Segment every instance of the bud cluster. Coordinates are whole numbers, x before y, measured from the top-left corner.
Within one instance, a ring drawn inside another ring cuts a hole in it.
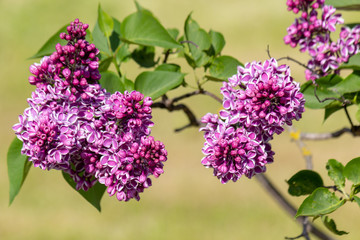
[[[276,59],[265,60],[265,63],[257,62],[248,63],[243,67],[238,67],[238,73],[230,78],[228,82],[224,82],[221,91],[223,98],[223,105],[224,109],[220,111],[219,115],[209,113],[202,118],[202,122],[207,125],[200,130],[204,131],[205,143],[203,152],[206,156],[202,159],[202,164],[206,166],[214,169],[214,175],[220,179],[223,184],[230,180],[237,181],[243,174],[249,178],[256,174],[267,171],[265,165],[272,162],[274,153],[271,149],[269,141],[273,139],[274,133],[279,134],[283,131],[283,124],[291,125],[293,120],[299,120],[304,110],[304,105],[305,101],[302,94],[298,83],[294,82],[291,76],[289,67],[285,65],[278,66]]]
[[[59,37],[67,41],[66,46],[56,45],[56,51],[50,56],[44,57],[40,63],[31,65],[30,71],[34,76],[29,77],[29,82],[37,87],[28,100],[29,106],[19,118],[19,122],[13,126],[17,136],[23,143],[22,154],[27,155],[34,166],[46,170],[54,169],[63,171],[70,175],[76,183],[76,188],[86,191],[98,182],[107,186],[107,191],[111,196],[116,194],[117,199],[127,201],[133,198],[140,200],[139,194],[151,185],[150,175],[157,177],[163,173],[163,162],[167,160],[167,153],[162,142],[153,140],[150,128],[153,124],[151,113],[152,99],[136,91],[110,94],[97,83],[100,78],[99,67],[98,49],[85,40],[87,25],[80,22],[77,18],[67,29],[68,33],[61,33]]]
[[[331,32],[336,32],[336,24],[343,24],[344,20],[342,19],[341,14],[337,14],[336,10],[333,6],[325,5],[323,0],[287,0],[288,9],[297,14],[301,10],[301,15],[287,30],[288,34],[284,38],[284,42],[292,47],[299,45],[301,52],[308,52],[311,57],[307,65],[307,69],[305,73],[306,79],[314,81],[318,78],[327,75],[333,70],[337,70],[340,64],[348,61],[350,57],[358,53],[359,51],[360,25],[356,25],[352,30],[348,27],[342,27],[338,41],[332,41],[330,37]]]

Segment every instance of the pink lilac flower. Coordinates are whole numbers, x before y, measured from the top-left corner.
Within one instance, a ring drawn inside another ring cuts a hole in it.
[[[207,124],[206,127],[199,129],[205,132],[205,143],[202,150],[205,155],[201,162],[205,167],[214,169],[214,176],[220,179],[223,184],[231,180],[235,182],[243,175],[250,178],[256,174],[264,172],[266,169],[265,164],[273,162],[273,156],[274,154],[271,150],[271,145],[268,143],[263,141],[262,137],[254,132],[248,131],[243,127],[238,127],[218,118],[218,115],[214,114],[207,114],[202,118],[202,122]]]
[[[30,71],[34,76],[29,77],[29,82],[37,87],[28,100],[29,106],[19,118],[19,123],[15,124],[13,128],[17,136],[23,143],[22,154],[27,155],[34,166],[46,170],[57,169],[69,174],[76,183],[76,189],[89,190],[97,181],[107,186],[107,191],[111,196],[116,194],[117,199],[127,201],[133,198],[140,200],[139,194],[151,185],[151,174],[158,178],[163,172],[163,164],[167,159],[167,152],[162,142],[156,141],[150,135],[153,124],[151,113],[152,99],[136,91],[110,94],[97,83],[100,78],[98,51],[94,44],[89,43],[85,40],[87,25],[76,19],[67,29],[68,34],[62,32],[59,37],[68,41],[67,45],[63,46],[57,43],[55,52],[50,56],[44,57],[39,64],[30,65]]]
[[[265,63],[257,62],[248,63],[243,67],[238,66],[238,73],[230,78],[228,82],[224,82],[221,91],[223,98],[223,105],[224,109],[220,111],[219,116],[215,114],[208,114],[203,117],[201,121],[207,125],[199,130],[204,131],[205,144],[203,150],[205,156],[202,161],[204,166],[214,168],[214,175],[218,177],[223,184],[230,180],[237,181],[243,174],[250,179],[253,175],[266,171],[265,164],[273,162],[273,153],[269,142],[273,137],[274,133],[279,134],[284,130],[283,128],[284,124],[291,125],[293,120],[299,120],[304,110],[304,105],[305,101],[299,87],[299,83],[294,82],[291,76],[289,67],[285,65],[278,66],[276,59],[265,60]]]
[[[355,26],[353,30],[347,27],[342,28],[338,41],[333,42],[330,37],[330,33],[336,31],[336,25],[345,23],[340,14],[336,14],[336,10],[333,6],[325,5],[323,0],[321,1],[288,0],[287,2],[288,10],[292,10],[295,14],[302,10],[301,17],[297,18],[293,24],[287,29],[288,34],[284,38],[284,42],[292,47],[299,45],[300,51],[309,53],[311,58],[308,62],[305,76],[307,80],[312,80],[315,84],[315,80],[337,70],[341,63],[347,62],[349,58],[359,52],[359,27]],[[320,8],[322,11],[320,16],[319,12]]]

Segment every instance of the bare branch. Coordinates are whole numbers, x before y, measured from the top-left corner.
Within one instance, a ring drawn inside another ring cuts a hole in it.
[[[279,191],[267,177],[263,174],[257,174],[256,178],[269,194],[280,204],[282,208],[286,210],[291,216],[295,216],[295,215],[297,211],[295,207],[287,201],[287,200]],[[305,230],[310,232],[320,239],[323,240],[336,240],[330,236],[329,236],[310,222],[306,221],[306,228]],[[297,220],[300,223],[304,226],[304,220],[308,218],[304,217],[298,217]]]
[[[337,138],[341,136],[345,133],[352,133],[352,130],[348,128],[344,128],[337,131],[330,133],[300,133],[300,139],[303,140],[316,140],[314,141],[321,140],[325,140],[335,138]]]
[[[309,68],[309,67],[297,60],[288,56],[284,57],[282,57],[278,59],[277,60],[277,61],[286,60],[292,61],[305,68],[311,71],[312,73],[313,71],[313,70]]]

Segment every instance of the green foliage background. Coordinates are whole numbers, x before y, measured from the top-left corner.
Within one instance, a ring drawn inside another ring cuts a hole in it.
[[[52,34],[65,24],[77,18],[93,27],[96,21],[98,1],[0,0],[0,7],[0,147],[0,239],[220,239],[281,239],[285,236],[299,235],[301,229],[263,190],[256,180],[242,179],[236,183],[222,184],[212,175],[212,171],[201,166],[203,137],[196,129],[188,129],[175,135],[173,129],[185,125],[187,120],[181,113],[171,113],[155,109],[153,135],[165,143],[169,153],[169,159],[165,166],[165,174],[152,182],[153,186],[142,194],[140,202],[133,201],[126,203],[118,202],[115,197],[103,196],[101,215],[65,183],[60,172],[31,169],[27,180],[12,206],[8,208],[8,185],[6,159],[7,149],[14,136],[11,126],[18,121],[17,117],[27,106],[26,100],[34,89],[28,85],[29,67],[33,60],[28,60]],[[183,33],[183,24],[188,14],[193,11],[192,17],[206,30],[212,29],[224,33],[226,45],[222,55],[230,55],[244,62],[268,59],[266,48],[269,44],[272,56],[277,58],[289,55],[305,62],[308,57],[283,44],[282,38],[286,33],[286,29],[293,21],[294,15],[286,11],[285,1],[270,1],[266,0],[250,1],[229,0],[219,1],[192,0],[191,2],[170,0],[141,0],[140,4],[151,10],[164,26],[169,28],[176,27]],[[275,163],[269,165],[267,174],[286,195],[287,185],[284,179],[288,179],[298,170],[304,168],[305,164],[295,144],[291,143],[288,133],[284,133],[272,142],[275,153]],[[330,157],[345,163],[358,156],[360,139],[345,136],[340,139],[325,142],[307,143],[313,154],[315,170],[326,176],[325,164]],[[308,110],[304,115],[304,119],[295,126],[302,130],[322,132],[343,128],[347,123],[342,113],[336,113],[334,118],[322,124],[322,112]],[[358,207],[354,204],[349,204],[333,215],[339,228],[351,232],[340,239],[357,239],[360,235],[358,216]],[[114,1],[100,1],[103,10],[121,20],[136,10],[132,0]],[[199,116],[208,112],[217,112],[220,106],[211,99],[201,96],[185,101]],[[128,63],[121,69],[132,80],[141,72],[136,64]],[[294,79],[301,82],[304,78],[303,69],[290,62]],[[349,23],[356,20],[356,13],[344,13],[344,19]],[[217,94],[219,85],[204,85]],[[293,203],[299,204],[301,199],[289,197]]]

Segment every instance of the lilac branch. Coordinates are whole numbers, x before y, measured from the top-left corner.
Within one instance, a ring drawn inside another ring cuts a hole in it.
[[[172,99],[168,99],[167,95],[163,95],[162,100],[158,102],[153,103],[152,107],[155,108],[167,109],[170,112],[179,110],[184,112],[189,120],[188,124],[180,128],[175,129],[175,133],[183,130],[189,127],[200,127],[202,124],[196,117],[195,115],[186,104],[174,104],[177,102],[184,99],[201,94],[209,96],[214,99],[220,103],[222,103],[222,100],[214,94],[210,92],[200,89],[180,96]]]
[[[331,139],[333,138],[337,138],[341,136],[345,133],[352,133],[354,136],[353,130],[348,128],[344,128],[342,129],[341,129],[331,133],[300,133],[300,139],[303,140],[314,140],[314,141]]]
[[[267,177],[263,174],[259,174],[255,176],[257,177],[256,178],[265,189],[281,206],[284,209],[292,216],[295,216],[297,211],[295,207],[291,204],[289,202],[279,191]],[[309,222],[308,223],[307,217],[298,217],[296,220],[302,224],[305,228],[306,232],[309,232],[313,234],[317,237],[322,240],[336,240],[330,236],[329,236],[321,230],[316,227],[313,223]],[[301,236],[301,237],[307,234],[303,232]]]

